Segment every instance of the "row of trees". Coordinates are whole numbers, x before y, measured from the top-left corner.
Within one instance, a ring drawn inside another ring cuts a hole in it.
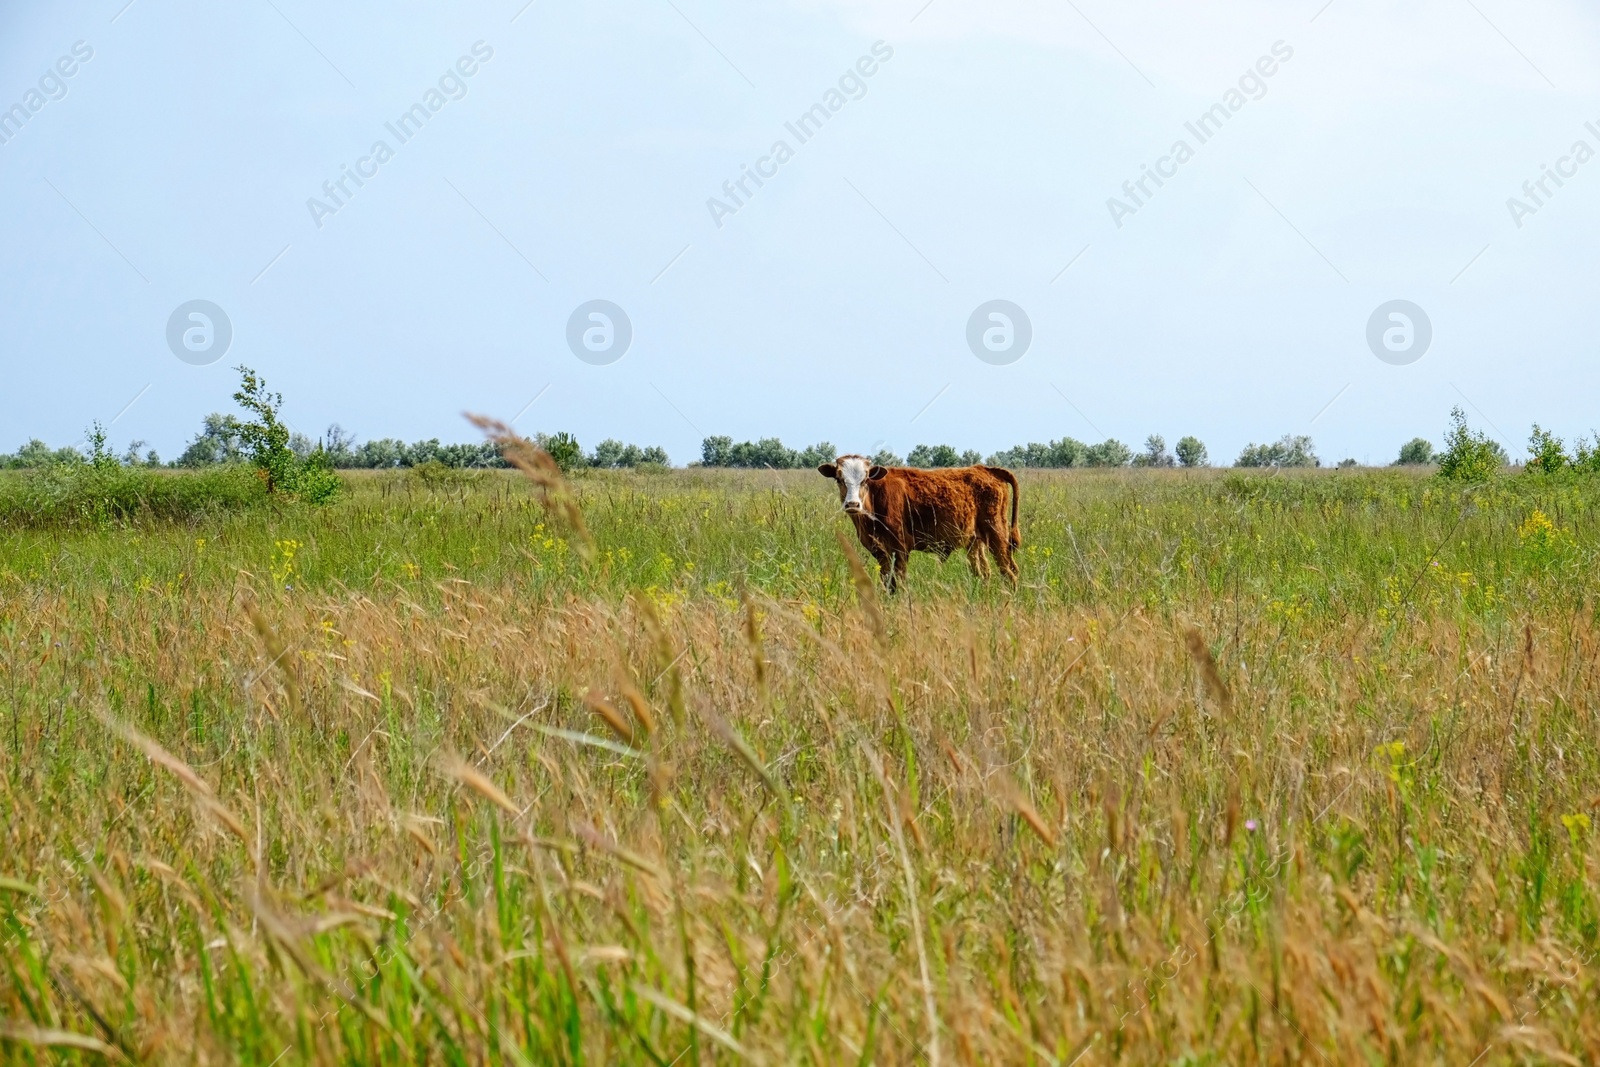
[[[709,436],[702,440],[700,467],[794,469],[811,468],[835,459],[841,453],[829,442],[823,441],[799,450],[788,448],[777,438],[767,438],[752,442],[734,442],[730,436]],[[926,468],[965,466],[982,462],[981,454],[974,450],[959,452],[950,445],[917,445],[905,458],[887,449],[880,449],[872,456],[873,462],[886,466],[910,466]]]
[[[1139,453],[1114,438],[1092,445],[1070,438],[1015,446],[983,457],[975,450],[959,451],[952,446],[919,444],[904,458],[885,448],[871,458],[880,465],[943,468],[983,463],[1014,468],[1151,467],[1202,467],[1210,465],[1206,445],[1194,436],[1184,436],[1170,453],[1162,436],[1150,435]],[[1393,466],[1437,466],[1443,478],[1477,480],[1489,477],[1510,462],[1504,447],[1483,433],[1470,429],[1460,408],[1454,408],[1443,451],[1437,451],[1431,441],[1417,436],[1403,445]],[[709,467],[770,467],[776,469],[811,467],[835,458],[835,448],[825,441],[801,450],[787,449],[777,437],[735,444],[730,437],[716,436],[703,439],[701,465]],[[1600,473],[1600,432],[1592,442],[1579,438],[1570,454],[1562,440],[1535,424],[1524,469],[1537,473],[1568,471]],[[1246,445],[1233,464],[1244,468],[1314,468],[1322,465],[1311,436],[1287,434],[1274,442]],[[1353,458],[1338,462],[1340,468],[1359,466]]]
[[[702,442],[700,466],[709,467],[792,469],[815,466],[833,460],[838,454],[831,443],[824,441],[800,450],[788,448],[777,438],[767,438],[754,442],[734,442],[730,436],[707,436]]]
[[[1146,466],[1204,466],[1208,462],[1205,446],[1195,437],[1184,437],[1177,445],[1176,456],[1168,452],[1164,438],[1154,434],[1146,440],[1145,451],[1138,453],[1114,438],[1092,445],[1068,437],[1046,443],[1031,443],[996,452],[985,458],[976,450],[959,450],[947,444],[918,444],[904,458],[888,449],[880,449],[870,458],[882,466],[908,466],[920,468],[946,468],[985,463],[998,466],[1048,468]],[[778,437],[735,443],[730,436],[708,436],[702,441],[701,467],[794,469],[812,467],[833,460],[840,453],[826,440],[800,450],[785,447]]]
[[[198,468],[247,463],[255,466],[269,488],[322,499],[338,490],[332,470],[423,467],[490,468],[506,466],[496,444],[442,444],[437,438],[410,443],[391,438],[359,442],[335,423],[319,441],[289,430],[277,416],[283,400],[252,369],[240,366],[241,384],[234,396],[244,417],[212,413],[172,467]],[[1138,467],[1208,466],[1207,448],[1197,437],[1185,436],[1170,453],[1162,436],[1152,434],[1139,454],[1114,438],[1090,445],[1072,438],[1014,446],[982,458],[976,450],[960,451],[946,444],[919,444],[904,458],[882,448],[872,458],[878,465],[947,468],[980,463],[1017,468]],[[1502,445],[1469,427],[1460,407],[1454,408],[1442,453],[1428,439],[1416,437],[1402,446],[1395,466],[1437,465],[1443,478],[1476,480],[1490,477],[1509,462]],[[791,469],[813,467],[836,458],[837,450],[826,440],[796,451],[775,437],[735,443],[729,435],[703,438],[699,467]],[[97,424],[88,436],[89,454],[72,447],[54,449],[35,439],[13,454],[0,454],[0,468],[40,468],[63,464],[89,464],[97,468],[162,466],[154,450],[139,454],[145,442],[133,441],[120,459],[107,449],[104,429]],[[661,447],[642,447],[607,438],[587,454],[570,433],[539,434],[534,439],[563,469],[667,467],[670,459]],[[1565,472],[1600,473],[1600,433],[1592,443],[1580,437],[1570,455],[1562,439],[1534,424],[1525,469],[1538,475]],[[1246,445],[1234,463],[1239,468],[1301,468],[1322,466],[1310,436],[1287,434],[1274,443]],[[1349,458],[1339,467],[1358,465]]]
[[[1045,443],[1032,442],[994,453],[986,461],[994,466],[1052,468],[1137,466],[1142,467],[1197,467],[1209,464],[1206,446],[1196,437],[1186,436],[1178,441],[1174,452],[1169,452],[1164,437],[1154,434],[1146,438],[1143,451],[1137,453],[1117,439],[1111,438],[1097,444],[1088,444],[1069,437]]]
[[[442,444],[437,438],[409,443],[391,438],[358,442],[336,424],[319,440],[297,432],[287,433],[282,443],[289,454],[303,462],[315,461],[331,469],[368,469],[409,468],[432,464],[455,468],[494,468],[506,466],[497,446],[489,442]],[[121,465],[132,467],[204,468],[252,461],[246,438],[249,423],[232,415],[214,413],[204,418],[202,427],[177,460],[164,464],[153,450],[140,455],[144,442],[134,440],[119,460]],[[608,438],[586,454],[571,434],[535,434],[534,442],[555,456],[563,468],[628,468],[669,465],[669,456],[660,446],[641,447]],[[54,465],[90,462],[91,455],[71,446],[55,449],[35,439],[11,455],[0,453],[0,468],[40,468]]]
[[[373,469],[410,468],[433,464],[454,468],[495,468],[507,466],[497,446],[491,442],[442,444],[438,438],[408,443],[393,437],[361,442],[334,423],[319,441],[302,434],[292,434],[287,446],[298,455],[309,456],[320,451],[334,469]],[[669,455],[659,446],[642,447],[612,439],[604,440],[586,455],[574,436],[562,432],[553,435],[535,434],[535,443],[550,453],[564,469],[587,468],[632,468],[646,465],[669,466]],[[206,417],[203,428],[175,465],[195,468],[239,459],[239,423],[233,416],[214,414]]]
[[[886,448],[871,456],[879,465],[944,468],[984,463],[1014,468],[1203,467],[1210,464],[1205,444],[1191,435],[1181,439],[1170,453],[1162,435],[1150,435],[1139,453],[1113,437],[1093,445],[1068,437],[1042,443],[1030,442],[984,456],[976,450],[959,450],[947,444],[919,444],[903,457]],[[331,469],[390,469],[436,464],[452,468],[504,468],[498,448],[490,442],[444,444],[437,438],[408,443],[391,437],[361,442],[335,424],[319,439],[286,430],[282,445],[302,462],[313,460]],[[155,451],[141,452],[145,442],[133,440],[119,461],[126,466],[200,468],[247,461],[246,428],[250,423],[233,415],[212,413],[176,461],[164,465]],[[839,455],[827,440],[802,449],[787,448],[778,437],[736,443],[730,436],[708,436],[702,441],[700,467],[793,469],[814,467]],[[605,439],[587,453],[570,433],[539,434],[533,440],[552,455],[563,469],[665,467],[671,462],[665,450]],[[1275,443],[1246,446],[1234,464],[1241,467],[1320,467],[1311,438],[1287,435]],[[73,447],[54,449],[35,439],[10,455],[0,454],[0,467],[30,468],[87,461],[86,454]],[[1419,437],[1402,448],[1399,464],[1426,464],[1434,461],[1433,444]]]

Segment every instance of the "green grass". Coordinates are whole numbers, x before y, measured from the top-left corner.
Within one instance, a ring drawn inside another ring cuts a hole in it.
[[[1467,489],[1409,472],[1023,471],[1021,587],[972,578],[963,558],[914,557],[904,594],[882,600],[850,570],[835,490],[813,472],[588,472],[572,482],[598,553],[587,565],[527,482],[509,471],[439,479],[393,471],[348,476],[335,503],[121,509],[66,521],[0,521],[0,880],[0,1059],[24,1063],[120,1056],[157,1062],[914,1063],[1592,1062],[1600,1052],[1600,860],[1590,822],[1600,790],[1600,628],[1595,625],[1598,488],[1583,478],[1511,478]]]
[[[95,579],[109,584],[224,581],[241,566],[263,578],[288,566],[289,583],[309,591],[412,584],[428,597],[441,578],[515,584],[531,594],[602,592],[616,598],[633,590],[736,598],[742,588],[836,607],[850,587],[835,531],[847,530],[826,483],[808,472],[590,473],[574,484],[601,553],[597,567],[585,567],[516,472],[482,472],[435,486],[405,472],[344,474],[346,492],[333,506],[266,505],[254,479],[237,469],[213,474],[160,473],[132,479],[147,495],[96,510],[75,493],[72,512],[84,517],[67,542],[53,525],[0,524],[0,575]],[[1025,472],[1024,598],[1036,603],[1173,605],[1193,596],[1241,593],[1297,611],[1377,612],[1400,593],[1437,595],[1439,576],[1421,570],[1432,562],[1463,583],[1465,608],[1516,607],[1532,596],[1582,602],[1595,590],[1590,546],[1600,491],[1587,480],[1508,479],[1483,487],[1458,487],[1413,474],[1395,472],[1314,474]],[[997,590],[973,579],[959,555],[944,563],[917,553],[911,570],[922,592],[993,598]],[[1524,551],[1516,528],[1539,508],[1565,533],[1548,551]]]
[[[210,516],[263,507],[270,502],[263,483],[245,466],[233,466],[201,471],[173,471],[115,465],[101,468],[87,463],[62,463],[27,471],[0,471],[0,529],[33,529],[47,531],[88,528],[108,528],[149,521],[200,521]]]

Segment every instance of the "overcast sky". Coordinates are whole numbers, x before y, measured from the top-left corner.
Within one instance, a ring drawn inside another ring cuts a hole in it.
[[[1473,0],[1251,2],[879,0],[736,4],[699,0],[456,0],[452,3],[146,0],[41,4],[0,1],[0,145],[0,452],[34,437],[69,445],[96,419],[173,457],[210,411],[229,410],[240,362],[286,394],[289,423],[315,436],[335,421],[360,437],[474,439],[462,411],[517,418],[516,427],[663,445],[678,464],[696,458],[703,435],[778,436],[793,447],[827,439],[844,451],[944,442],[988,451],[1030,440],[1200,436],[1224,463],[1248,443],[1309,432],[1323,458],[1388,462],[1410,436],[1440,437],[1453,404],[1520,456],[1533,421],[1572,437],[1599,427],[1595,245],[1600,214],[1600,36],[1592,8]],[[1400,299],[1427,317],[1382,318],[1390,363],[1368,343],[1373,312]],[[621,307],[632,336],[615,317],[568,322],[591,299]],[[1027,318],[991,319],[973,313],[992,299],[1012,302]],[[182,304],[209,300],[227,320],[190,319]]]

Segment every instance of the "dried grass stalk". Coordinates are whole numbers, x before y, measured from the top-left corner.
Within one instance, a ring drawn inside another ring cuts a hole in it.
[[[595,542],[586,525],[580,504],[553,457],[531,441],[518,435],[507,425],[489,417],[469,413],[466,417],[500,448],[502,455],[510,465],[523,473],[540,490],[540,499],[547,511],[569,534],[574,549],[586,565],[593,563],[597,554]]]
[[[1206,691],[1224,713],[1232,712],[1232,695],[1222,677],[1216,660],[1199,629],[1191,625],[1185,630],[1184,638],[1187,649],[1201,675]]]

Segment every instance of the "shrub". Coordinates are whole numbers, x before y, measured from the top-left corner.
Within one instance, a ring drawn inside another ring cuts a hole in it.
[[[1530,457],[1525,464],[1525,473],[1556,474],[1568,468],[1571,462],[1565,451],[1563,441],[1535,423],[1530,436],[1529,445]]]
[[[240,407],[255,417],[253,421],[236,421],[240,449],[263,481],[269,494],[283,492],[317,504],[325,503],[337,496],[341,486],[325,451],[319,445],[302,457],[290,447],[291,433],[278,417],[282,396],[269,390],[264,379],[251,368],[241,365],[237,369],[241,376],[240,388],[232,395]]]
[[[100,526],[139,519],[188,520],[216,512],[259,506],[270,500],[264,481],[244,465],[218,466],[202,471],[173,471],[82,462],[53,464],[33,469],[21,475],[0,478],[0,526],[44,527],[89,525]]]
[[[575,436],[566,432],[558,432],[552,435],[540,433],[535,435],[534,443],[550,455],[564,474],[588,465],[582,449]]]
[[[812,467],[835,458],[838,454],[831,443],[824,441],[799,451],[788,448],[777,438],[767,438],[754,442],[734,443],[730,436],[711,436],[702,439],[702,466],[713,467],[793,469],[801,467]]]
[[[151,468],[157,468],[162,466],[159,455],[155,449],[148,450],[142,458],[138,454],[139,449],[146,443],[141,440],[135,440],[130,443],[122,459],[123,464],[130,466],[143,466]]]
[[[1020,445],[991,455],[987,462],[992,465],[1016,468],[1066,468],[1083,466],[1088,452],[1088,445],[1070,437],[1065,437],[1057,441]]]
[[[636,465],[639,458],[639,450],[637,446],[625,445],[620,440],[608,438],[595,447],[588,459],[588,465],[595,468],[608,469]]]
[[[436,438],[410,443],[391,438],[368,441],[356,446],[337,425],[330,427],[323,446],[335,468],[384,469],[402,467],[415,467],[424,463],[435,462],[454,468],[500,468],[506,466],[498,447],[491,442],[443,444]]]
[[[106,472],[117,470],[122,465],[110,450],[107,444],[107,435],[103,425],[96,421],[85,435],[90,448],[89,464],[95,471]]]
[[[1491,479],[1507,461],[1504,448],[1480,431],[1473,431],[1468,427],[1464,411],[1458,406],[1451,411],[1451,427],[1445,438],[1445,450],[1439,455],[1437,476],[1447,480],[1476,482]]]
[[[308,459],[314,451],[321,447],[320,442],[314,440],[304,433],[296,431],[291,433],[288,443],[289,450],[297,457],[301,459]]]
[[[297,460],[288,447],[289,431],[278,418],[277,413],[283,398],[269,391],[264,380],[252,369],[242,365],[235,369],[241,374],[240,389],[233,394],[234,400],[248,412],[256,416],[255,421],[237,423],[240,451],[262,476],[269,493],[288,489]]]
[[[409,468],[409,477],[414,483],[431,490],[456,490],[464,488],[484,477],[483,473],[463,468],[450,466],[438,460],[428,460]]]
[[[1402,445],[1395,466],[1413,466],[1430,464],[1434,459],[1434,445],[1426,439],[1417,437]]]
[[[376,469],[415,465],[410,454],[410,447],[398,439],[386,438],[378,440],[365,442],[356,450],[354,466]]]
[[[786,469],[793,466],[795,462],[795,452],[784,446],[777,437],[761,439],[753,443],[745,442],[735,445],[728,465],[736,467]]]
[[[1176,446],[1176,456],[1179,464],[1185,467],[1202,467],[1208,465],[1208,456],[1206,446],[1197,438],[1193,436],[1185,436],[1179,440]]]
[[[830,462],[837,457],[838,453],[831,442],[823,441],[802,450],[796,458],[796,467],[807,468],[815,467],[823,463]]]
[[[53,450],[44,441],[33,439],[10,455],[0,454],[0,468],[27,469],[44,467],[59,463],[80,463],[84,461],[83,455],[75,448],[69,446]]]
[[[1175,459],[1166,449],[1166,443],[1163,436],[1156,434],[1152,434],[1146,439],[1144,452],[1133,458],[1133,465],[1141,467],[1175,467]]]
[[[342,483],[330,463],[325,453],[317,447],[296,468],[291,490],[295,496],[311,504],[324,504],[336,498],[342,489]]]
[[[1242,450],[1234,465],[1238,467],[1271,467],[1278,468],[1291,467],[1300,468],[1320,466],[1320,461],[1315,454],[1312,439],[1305,435],[1286,435],[1273,444],[1249,444]]]
[[[1600,473],[1600,433],[1597,432],[1593,448],[1584,438],[1579,438],[1575,445],[1575,454],[1571,462],[1572,468],[1576,471],[1587,473]]]
[[[347,468],[357,465],[351,461],[355,458],[356,440],[354,435],[347,432],[339,424],[335,423],[329,426],[322,439],[322,445],[332,465],[336,468]]]
[[[1097,445],[1090,446],[1086,449],[1083,462],[1086,467],[1119,467],[1128,465],[1133,457],[1132,449],[1115,439],[1108,439]]]
[[[981,455],[975,451],[958,452],[951,446],[942,444],[938,445],[928,445],[919,444],[907,455],[906,466],[928,469],[937,468],[948,468],[973,465],[981,461]]]
[[[614,439],[606,439],[596,446],[587,461],[589,466],[603,469],[626,468],[636,468],[642,465],[664,467],[669,463],[665,449],[655,446],[643,448]]]
[[[786,448],[777,437],[760,439],[753,444],[743,443],[734,446],[731,465],[736,467],[757,468],[788,469],[796,465],[796,454],[792,449]]]

